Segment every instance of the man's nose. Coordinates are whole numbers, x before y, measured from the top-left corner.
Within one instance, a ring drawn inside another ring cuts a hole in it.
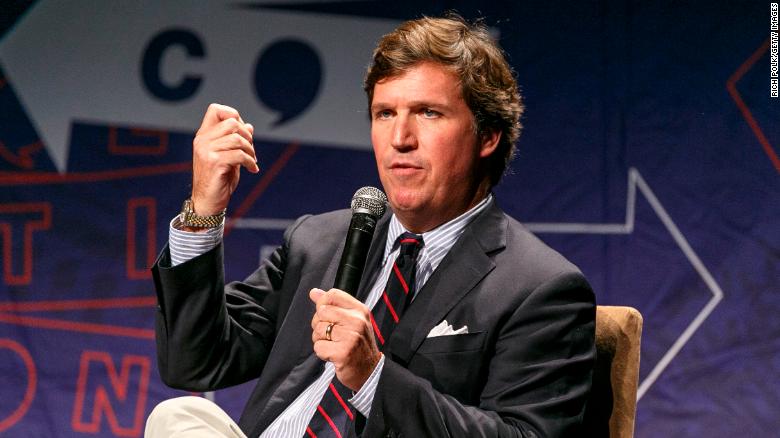
[[[394,119],[391,142],[392,147],[398,150],[403,150],[416,148],[417,145],[415,127],[413,121],[406,116],[399,116]]]

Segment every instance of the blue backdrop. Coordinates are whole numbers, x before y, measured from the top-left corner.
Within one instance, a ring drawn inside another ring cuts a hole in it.
[[[167,239],[168,223],[189,193],[192,136],[209,100],[234,105],[259,128],[255,140],[263,171],[257,176],[245,173],[230,205],[226,244],[227,277],[244,278],[280,239],[284,227],[301,214],[345,207],[356,188],[377,184],[359,81],[376,37],[404,19],[456,9],[468,17],[484,16],[511,60],[523,89],[527,111],[512,171],[495,190],[500,205],[581,267],[595,288],[599,304],[631,305],[643,312],[644,324],[636,436],[773,436],[780,426],[780,286],[780,98],[771,96],[772,55],[776,69],[777,45],[772,46],[771,2],[683,2],[559,1],[553,2],[397,1],[390,5],[367,2],[214,2],[204,11],[189,4],[137,5],[9,1],[0,9],[0,436],[142,436],[144,418],[158,401],[184,393],[164,387],[156,370],[153,325],[155,301],[148,268]],[[237,417],[252,383],[207,395]],[[240,19],[250,26],[225,26]]]

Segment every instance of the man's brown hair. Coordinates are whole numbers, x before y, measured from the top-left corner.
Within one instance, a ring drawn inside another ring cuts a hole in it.
[[[392,32],[382,37],[376,48],[364,82],[370,108],[376,83],[384,79],[402,74],[407,70],[422,62],[435,62],[452,70],[460,79],[462,95],[466,103],[474,115],[476,132],[479,137],[492,132],[501,132],[501,137],[498,146],[490,158],[489,166],[490,182],[492,186],[499,182],[515,152],[515,143],[521,132],[520,116],[524,110],[516,81],[503,53],[489,34],[485,25],[481,22],[470,24],[458,15],[449,14],[443,18],[422,18],[405,22]]]

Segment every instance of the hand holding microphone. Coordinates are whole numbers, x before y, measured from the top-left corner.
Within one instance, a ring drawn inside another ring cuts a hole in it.
[[[351,205],[353,213],[333,289],[327,292],[314,288],[310,293],[310,298],[316,305],[316,311],[312,319],[312,341],[314,345],[314,351],[320,359],[332,362],[335,366],[337,377],[341,383],[354,391],[358,391],[373,371],[381,356],[375,341],[371,320],[370,310],[361,302],[354,298],[358,288],[377,221],[385,213],[387,198],[381,191],[372,187],[365,187],[358,190],[353,197]]]
[[[354,194],[351,203],[351,207],[353,214],[347,234],[344,248],[333,287],[346,292],[354,296],[357,292],[376,224],[379,218],[384,214],[387,204],[387,196],[380,190],[373,187],[363,187]]]

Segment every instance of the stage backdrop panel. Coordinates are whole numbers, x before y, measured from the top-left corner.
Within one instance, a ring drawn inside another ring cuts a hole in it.
[[[244,173],[229,208],[225,242],[227,279],[243,279],[280,242],[283,231],[299,215],[346,207],[356,188],[377,184],[362,79],[375,40],[405,19],[456,9],[468,17],[483,16],[507,53],[522,86],[527,112],[511,172],[494,191],[501,206],[581,267],[593,285],[600,304],[635,306],[645,315],[636,436],[773,436],[780,425],[776,412],[780,402],[780,158],[780,98],[772,97],[772,67],[777,68],[777,32],[772,30],[772,2],[505,1],[392,2],[225,2],[168,2],[8,1],[0,12],[0,436],[141,436],[146,416],[158,401],[188,393],[167,388],[157,373],[153,325],[156,304],[149,268],[167,240],[168,223],[190,192],[191,141],[209,102],[234,105],[254,127],[261,174]],[[238,418],[252,382],[206,395]]]

